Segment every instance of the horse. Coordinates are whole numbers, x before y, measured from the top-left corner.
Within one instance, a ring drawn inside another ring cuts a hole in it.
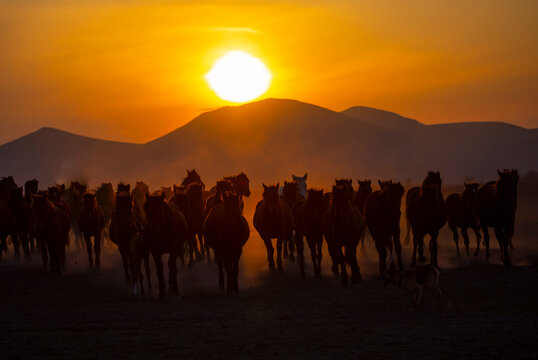
[[[439,268],[437,257],[437,240],[440,229],[447,223],[447,211],[446,206],[441,189],[441,180],[440,173],[430,171],[420,187],[414,187],[408,190],[406,200],[406,211],[407,223],[406,244],[409,240],[411,228],[413,235],[413,253],[411,262],[412,266],[416,266],[416,255],[418,247],[419,258],[419,262],[424,263],[426,259],[423,254],[423,239],[427,233],[431,237],[429,245],[431,264]]]
[[[241,211],[239,194],[231,191],[227,191],[223,193],[223,201],[212,208],[205,221],[203,227],[203,231],[206,242],[215,252],[215,256],[219,271],[219,288],[224,290],[224,283],[223,268],[226,269],[227,281],[227,291],[239,293],[238,280],[239,262],[243,247],[246,243],[249,237],[250,231],[249,226]]]
[[[304,225],[304,233],[311,253],[314,274],[317,279],[321,278],[321,265],[322,255],[323,235],[322,226],[321,226],[323,214],[326,208],[323,196],[323,190],[308,189],[308,192],[305,204],[302,208]]]
[[[305,173],[302,177],[298,176],[292,174],[292,178],[297,184],[298,190],[302,197],[306,199],[307,195],[307,186],[306,182],[307,178],[307,173]]]
[[[94,241],[95,263],[96,268],[100,266],[101,238],[105,226],[105,222],[102,210],[98,207],[95,194],[87,193],[83,195],[83,208],[78,220],[78,225],[83,234],[86,245],[90,267],[94,267],[94,262],[92,256],[92,245],[91,238],[93,235]]]
[[[131,190],[130,189],[130,184],[126,184],[121,182],[119,184],[118,182],[116,194],[122,194],[120,193],[130,194]]]
[[[400,241],[400,232],[401,200],[404,193],[404,188],[399,182],[392,184],[385,184],[381,189],[374,192],[367,198],[364,207],[364,216],[366,224],[374,241],[379,258],[379,270],[381,279],[386,276],[387,266],[386,259],[388,248],[392,259],[392,253],[393,245],[396,252],[399,270],[403,270],[402,251],[402,247]],[[381,187],[381,181],[378,182]]]
[[[241,210],[242,212],[244,207],[243,200],[243,196],[248,197],[250,196],[251,192],[250,193],[249,179],[245,173],[242,172],[236,175],[224,177],[224,179],[230,182],[233,191],[236,192],[239,197],[240,201]]]
[[[467,233],[467,228],[471,228],[475,232],[477,244],[477,248],[475,254],[476,257],[479,251],[480,237],[478,218],[478,211],[477,196],[479,185],[478,183],[464,183],[465,189],[461,194],[457,193],[452,194],[447,197],[446,201],[448,221],[448,225],[453,234],[453,238],[455,243],[458,257],[460,257],[458,227],[462,229],[461,230],[467,255],[469,255],[469,237]]]
[[[368,180],[363,180],[365,181],[358,180],[359,187],[358,188],[354,198],[354,202],[357,207],[358,211],[364,216],[364,206],[367,198],[372,192],[371,181],[370,179]]]
[[[233,191],[233,186],[231,182],[227,180],[218,180],[216,185],[214,188],[215,192],[208,197],[205,204],[204,219],[208,215],[211,209],[217,204],[223,201],[222,194],[226,191]]]
[[[301,194],[297,182],[289,182],[285,181],[284,184],[281,199],[285,201],[292,211],[294,222],[294,241],[290,241],[288,245],[289,249],[289,257],[290,261],[294,261],[293,253],[295,244],[297,251],[297,256],[299,261],[301,277],[305,277],[304,266],[304,246],[303,239],[305,231],[304,227],[303,210],[306,200]],[[284,257],[286,257],[286,242],[284,242]]]
[[[112,183],[103,183],[95,192],[97,203],[99,208],[103,214],[104,222],[105,226],[104,227],[103,236],[109,236],[109,228],[112,214],[114,205],[114,189]]]
[[[146,214],[144,208],[145,198],[146,194],[149,194],[149,187],[143,182],[136,182],[135,186],[131,193],[133,197],[133,211],[135,222],[140,225],[145,224],[146,220]]]
[[[164,193],[165,197],[165,200],[168,201],[172,198],[173,194],[172,191],[172,187],[170,186],[161,186],[161,192]]]
[[[206,189],[205,188],[205,185],[201,179],[200,175],[197,173],[195,169],[191,171],[187,169],[187,176],[182,180],[181,185],[186,186],[190,184],[190,183],[197,182],[201,184],[202,184],[202,190]]]
[[[11,191],[8,203],[9,208],[13,214],[15,219],[15,227],[14,231],[11,235],[14,248],[15,257],[20,257],[20,246],[22,245],[24,256],[27,260],[31,260],[29,242],[29,230],[28,225],[30,214],[30,207],[24,198],[22,186]]]
[[[141,271],[141,262],[144,261],[149,292],[151,293],[151,283],[149,261],[149,248],[143,230],[143,225],[136,224],[133,212],[133,196],[124,191],[116,195],[116,202],[112,216],[110,226],[110,238],[113,243],[117,245],[122,259],[126,282],[130,283],[132,277],[135,296],[138,292],[140,287],[142,294],[144,294],[143,278]]]
[[[514,169],[510,170],[504,169],[502,172],[498,170],[497,171],[499,177],[497,181],[488,183],[478,190],[477,198],[480,227],[483,233],[486,249],[486,257],[489,261],[490,254],[489,249],[489,238],[488,227],[493,227],[498,241],[501,253],[501,259],[506,266],[510,266],[511,262],[508,251],[514,232],[515,217],[517,208],[517,189],[519,178],[518,172]]]
[[[278,192],[279,184],[267,186],[263,183],[263,199],[257,203],[253,219],[253,224],[255,228],[264,242],[267,250],[268,263],[270,271],[275,271],[275,265],[273,257],[274,251],[272,244],[272,239],[277,238],[277,264],[279,272],[283,270],[282,263],[282,245],[284,240],[291,241],[292,233],[294,225],[292,212],[288,205],[279,197]]]
[[[65,247],[67,244],[71,220],[69,214],[61,204],[49,200],[46,195],[40,194],[34,194],[31,214],[29,224],[37,238],[41,248],[43,265],[45,272],[47,272],[49,259],[50,259],[50,269],[52,273],[59,275],[65,266]]]
[[[62,197],[69,206],[71,213],[71,228],[73,229],[75,240],[80,240],[84,237],[78,225],[78,219],[79,219],[83,204],[83,195],[87,190],[87,185],[84,185],[77,181],[72,181],[69,188],[63,192]]]
[[[189,253],[189,261],[188,265],[189,267],[193,265],[195,260],[195,257],[199,257],[199,253],[197,248],[195,228],[196,228],[196,220],[193,212],[191,209],[191,205],[189,197],[185,192],[185,186],[178,186],[174,185],[174,196],[170,199],[170,203],[172,204],[182,212],[186,220],[188,226],[187,229],[187,245]],[[182,265],[184,267],[184,261],[181,257]]]
[[[32,179],[25,182],[24,187],[24,198],[27,205],[31,210],[32,202],[32,195],[38,193],[39,189],[38,187],[39,183],[37,179]],[[29,240],[29,246],[31,252],[35,251],[36,247],[35,238],[35,234],[32,233],[30,228],[28,228],[29,232],[28,236]]]
[[[0,260],[3,252],[7,252],[7,237],[10,236],[15,239],[16,229],[16,221],[15,216],[9,208],[6,203],[0,202]]]
[[[184,242],[188,234],[187,230],[188,226],[184,216],[180,210],[172,204],[165,202],[163,193],[159,195],[145,195],[146,200],[144,204],[144,208],[146,215],[149,250],[155,262],[159,286],[159,297],[162,298],[166,295],[165,283],[163,269],[162,254],[167,253],[169,254],[168,266],[169,270],[169,291],[175,295],[179,295],[176,262],[178,256],[183,257]]]
[[[340,185],[334,185],[332,189],[331,203],[324,213],[322,219],[322,225],[323,233],[328,244],[329,252],[333,262],[332,271],[338,275],[338,265],[340,265],[341,273],[341,278],[343,287],[348,287],[348,277],[346,264],[350,264],[351,272],[352,282],[356,282],[361,280],[360,268],[356,258],[356,249],[360,241],[364,235],[365,227],[363,219],[355,206],[351,202],[352,197],[349,193],[349,184],[347,182]],[[345,252],[341,251],[344,247]]]
[[[204,220],[205,218],[203,197],[203,190],[204,186],[203,183],[197,182],[191,182],[185,190],[189,200],[190,210],[192,214],[193,221],[190,225],[195,236],[194,250],[196,251],[196,260],[203,260],[206,256],[206,254],[209,249],[204,244],[203,233],[202,229]],[[208,264],[212,261],[208,252]],[[199,250],[196,241],[196,236],[197,236],[200,248]]]

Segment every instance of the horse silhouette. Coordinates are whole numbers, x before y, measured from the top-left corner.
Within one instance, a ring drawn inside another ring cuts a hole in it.
[[[50,260],[50,271],[55,274],[60,274],[65,267],[65,248],[68,242],[68,237],[71,221],[69,214],[61,202],[54,202],[49,200],[45,194],[33,194],[33,201],[32,210],[29,223],[37,237],[41,250],[44,270],[47,271]]]
[[[38,193],[39,189],[38,187],[39,183],[37,179],[32,179],[25,182],[24,189],[24,198],[27,206],[31,209],[33,199],[32,195]],[[30,227],[28,227],[28,238],[30,250],[33,253],[36,249],[36,241],[35,234],[33,234]]]
[[[30,207],[24,198],[22,186],[11,191],[8,203],[8,206],[14,216],[15,222],[15,228],[11,235],[15,257],[20,257],[20,247],[22,244],[24,255],[27,260],[31,259],[29,242],[29,230],[28,226],[30,214]]]
[[[479,251],[480,237],[478,218],[478,210],[477,195],[479,184],[477,183],[464,183],[465,189],[461,194],[457,193],[452,194],[447,197],[446,201],[448,221],[448,225],[453,234],[453,238],[455,243],[458,257],[460,257],[459,241],[458,228],[461,228],[461,232],[464,240],[464,244],[467,255],[469,255],[469,237],[467,231],[469,227],[475,232],[477,244],[477,248],[475,254],[476,257]]]
[[[430,171],[420,187],[414,187],[408,190],[406,200],[406,214],[408,224],[406,238],[406,242],[409,242],[410,228],[413,234],[413,253],[411,262],[412,266],[416,266],[416,255],[418,247],[419,263],[427,262],[423,254],[423,239],[427,233],[431,237],[429,245],[431,264],[439,268],[437,257],[437,240],[440,229],[447,223],[447,211],[446,206],[441,189],[441,180],[440,173]]]
[[[189,261],[188,266],[194,266],[195,258],[200,255],[195,253],[198,251],[196,241],[196,224],[197,220],[194,213],[191,208],[191,203],[189,197],[189,195],[185,192],[186,188],[185,186],[178,186],[174,185],[174,196],[170,199],[170,203],[179,209],[183,214],[187,223],[187,232],[186,243],[189,254]],[[182,266],[184,266],[184,260],[185,259],[181,258]]]
[[[202,190],[206,189],[205,188],[205,185],[200,176],[196,171],[194,168],[192,171],[187,169],[187,176],[182,180],[181,185],[187,186],[188,185],[196,182],[202,184]]]
[[[297,249],[297,255],[299,263],[301,277],[305,277],[304,266],[304,244],[303,240],[305,232],[304,226],[305,227],[303,215],[303,208],[306,202],[306,200],[301,193],[297,181],[289,182],[285,181],[281,197],[291,209],[294,221],[294,228],[293,239],[288,239],[290,240],[288,244],[290,261],[294,261],[293,255],[294,247]],[[286,257],[286,242],[284,242],[284,257]]]
[[[7,252],[7,237],[11,235],[12,239],[16,238],[16,221],[15,216],[8,206],[10,195],[13,188],[14,181],[12,177],[8,178],[4,178],[0,179],[0,259],[1,259],[3,252]]]
[[[356,249],[361,239],[364,235],[365,225],[362,217],[353,203],[352,205],[352,196],[349,194],[350,190],[348,180],[338,185],[334,185],[332,191],[331,201],[328,208],[323,215],[322,222],[322,229],[329,248],[329,253],[333,262],[332,271],[338,275],[338,266],[340,266],[342,285],[347,288],[348,282],[348,276],[346,264],[350,265],[352,281],[355,282],[360,281],[361,277],[360,270],[356,257]]]
[[[103,237],[109,237],[109,228],[114,205],[114,189],[112,183],[102,183],[96,191],[95,193],[97,202],[99,208],[103,214],[104,221],[105,227],[104,225]]]
[[[144,261],[149,292],[151,293],[150,268],[149,265],[149,249],[147,239],[144,235],[144,224],[136,224],[133,210],[133,196],[126,192],[121,192],[116,195],[116,201],[110,224],[110,238],[113,243],[117,245],[121,256],[124,269],[125,279],[127,283],[131,283],[131,275],[135,296],[140,286],[142,294],[144,293],[143,278],[141,271],[141,262]]]
[[[95,266],[99,267],[101,263],[100,258],[102,233],[104,229],[105,223],[102,210],[98,207],[95,194],[87,193],[83,195],[83,208],[78,220],[78,225],[83,234],[86,244],[86,248],[88,256],[89,266],[94,267],[94,261],[92,257],[92,245],[91,238],[94,238]]]
[[[292,178],[297,184],[298,190],[302,197],[306,199],[307,195],[307,186],[306,182],[307,178],[307,173],[305,173],[302,177],[298,176],[292,174]]]
[[[146,214],[149,250],[155,262],[159,286],[159,297],[164,297],[166,293],[163,269],[162,255],[168,252],[169,256],[168,262],[169,274],[169,290],[171,294],[179,295],[179,291],[177,279],[177,270],[176,263],[178,256],[183,258],[184,242],[188,234],[188,226],[185,218],[181,211],[172,204],[165,202],[163,193],[159,195],[150,195],[146,194],[146,201],[144,205],[144,209]]]
[[[477,198],[480,227],[483,233],[486,250],[486,256],[489,261],[490,256],[489,247],[489,238],[488,227],[493,227],[498,241],[501,253],[501,259],[505,265],[510,266],[511,262],[509,255],[509,246],[514,233],[515,218],[517,207],[517,189],[519,178],[517,170],[510,170],[504,169],[502,172],[497,170],[499,178],[496,182],[489,182],[478,190]]]
[[[71,227],[73,231],[75,237],[75,241],[78,246],[83,237],[83,235],[78,225],[78,220],[80,216],[82,210],[83,202],[83,194],[85,194],[87,190],[87,185],[84,185],[77,181],[72,181],[68,189],[63,192],[62,197],[68,205],[70,209],[71,215]]]
[[[117,191],[116,194],[127,193],[125,194],[130,194],[131,190],[130,189],[130,184],[118,183],[117,187]]]
[[[208,215],[212,207],[219,203],[223,201],[222,194],[226,191],[233,191],[233,186],[230,180],[218,180],[214,188],[214,193],[209,196],[206,201],[205,205],[204,218]]]
[[[203,231],[206,242],[214,251],[219,271],[219,288],[224,289],[224,282],[223,267],[226,271],[227,279],[227,291],[239,293],[238,282],[239,261],[242,253],[242,248],[246,243],[249,237],[250,231],[249,226],[245,218],[242,214],[239,195],[231,191],[226,191],[222,194],[224,200],[212,208],[205,221],[203,227]]]
[[[357,207],[358,211],[363,215],[364,215],[364,207],[367,197],[372,193],[371,180],[363,180],[365,181],[358,180],[358,182],[359,186],[354,198],[354,202]]]
[[[323,241],[322,218],[326,208],[325,202],[323,196],[323,190],[308,189],[307,199],[302,209],[304,226],[304,233],[310,250],[315,278],[321,278],[321,271],[322,249]]]
[[[367,198],[364,207],[364,216],[366,224],[374,241],[379,258],[379,271],[382,278],[386,277],[387,266],[386,259],[388,248],[392,259],[392,252],[393,246],[396,252],[399,270],[403,270],[403,263],[401,254],[402,248],[400,241],[400,227],[401,205],[401,199],[404,193],[404,188],[399,182],[394,184],[390,183],[386,183],[381,189],[374,192]],[[381,187],[381,181],[378,182]]]
[[[283,271],[282,260],[282,246],[284,241],[291,241],[294,224],[292,212],[286,202],[280,198],[278,192],[279,184],[267,186],[263,183],[263,198],[256,206],[253,220],[253,224],[265,244],[267,251],[268,264],[271,271],[275,271],[275,264],[273,256],[274,250],[272,243],[272,239],[277,238],[277,266],[279,271]]]

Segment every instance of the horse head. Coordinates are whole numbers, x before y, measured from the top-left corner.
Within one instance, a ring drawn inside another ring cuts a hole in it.
[[[157,226],[158,227],[162,227],[165,222],[166,218],[165,209],[165,198],[164,193],[160,193],[151,195],[147,193],[145,195],[145,199],[144,208],[148,222]]]
[[[305,173],[304,176],[300,177],[301,176],[292,175],[292,179],[296,182],[298,186],[298,190],[301,195],[306,198],[307,194],[307,186],[306,182],[307,178],[307,173]]]
[[[264,184],[262,184],[264,189],[263,194],[263,198],[268,209],[274,211],[280,206],[279,199],[278,188],[279,190],[279,183],[275,184],[277,185],[271,185],[267,186]]]
[[[323,210],[325,206],[325,203],[323,190],[313,189],[315,188],[309,188],[307,194],[307,206],[318,209]]]
[[[90,210],[95,208],[96,204],[96,195],[92,193],[85,193],[83,196],[83,205],[85,210]]]
[[[247,197],[249,197],[251,193],[250,191],[249,182],[247,175],[242,172],[237,175],[233,177],[233,181],[234,187],[236,191],[239,196],[243,195]]]
[[[231,215],[240,216],[241,214],[241,204],[239,195],[236,192],[232,191],[225,191],[223,194],[224,207],[227,214]]]
[[[296,198],[299,191],[297,182],[295,181],[290,182],[284,181],[283,189],[282,192],[284,199],[288,199],[293,202]]]
[[[442,180],[440,176],[440,172],[439,171],[433,172],[435,171],[429,171],[428,174],[424,180],[422,184],[422,186],[427,186],[434,185],[438,187],[439,191],[441,191],[441,188]]]
[[[121,182],[117,185],[117,194],[125,193],[128,194],[130,193],[130,184],[125,184]]]
[[[362,180],[357,180],[358,184],[359,184],[358,191],[358,192],[365,193],[370,193],[372,192],[371,181],[369,178],[368,180],[360,181]]]
[[[378,180],[378,184],[379,184],[381,190],[385,189],[386,188],[390,185],[392,184],[392,180],[386,180],[384,181]]]
[[[25,197],[29,199],[30,198],[32,194],[36,194],[38,191],[38,180],[34,179],[33,179],[25,182],[24,189],[25,187]]]
[[[48,198],[50,201],[57,202],[61,201],[62,193],[62,192],[59,186],[57,185],[49,187],[48,186],[47,195],[48,193]]]
[[[517,200],[517,188],[519,177],[517,170],[513,169],[512,170],[504,169],[502,172],[497,170],[499,178],[496,184],[497,189],[497,193],[503,200],[505,204],[510,206],[515,207]]]

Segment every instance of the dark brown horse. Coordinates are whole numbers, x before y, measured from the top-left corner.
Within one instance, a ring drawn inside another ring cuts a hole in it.
[[[156,195],[146,195],[146,201],[144,205],[144,209],[146,214],[149,250],[154,260],[156,267],[157,275],[159,282],[159,297],[163,298],[166,294],[162,257],[165,252],[169,254],[168,264],[169,272],[169,290],[171,294],[179,295],[176,264],[177,258],[183,256],[184,246],[184,242],[188,235],[188,226],[184,216],[178,208],[164,201],[164,194]]]
[[[303,208],[302,207],[303,215],[305,237],[309,247],[313,266],[314,274],[316,278],[321,278],[321,271],[322,249],[323,241],[322,218],[326,208],[325,202],[323,196],[323,190],[308,189],[307,198]]]
[[[459,242],[458,228],[461,228],[461,232],[464,240],[464,245],[468,256],[469,254],[469,237],[467,231],[469,227],[475,232],[477,244],[475,255],[476,257],[478,255],[480,240],[480,236],[478,220],[478,209],[477,196],[479,185],[478,183],[464,183],[465,189],[461,194],[455,193],[448,196],[446,201],[448,220],[448,225],[453,234],[453,238],[456,245],[457,252],[457,256],[460,257]]]
[[[114,205],[114,189],[112,183],[103,183],[95,192],[97,203],[97,205],[103,214],[104,222],[105,226],[104,228],[103,237],[109,237],[109,227]]]
[[[144,294],[143,279],[141,269],[141,262],[144,261],[149,291],[151,293],[150,269],[149,264],[149,249],[145,232],[145,224],[136,224],[133,212],[133,196],[125,192],[116,195],[116,201],[114,211],[112,215],[110,227],[110,238],[113,243],[117,245],[122,259],[126,282],[130,283],[132,274],[134,291],[136,296],[139,287]]]
[[[78,221],[83,205],[83,194],[85,194],[87,190],[87,185],[84,185],[77,181],[73,181],[70,186],[67,190],[63,191],[62,196],[63,200],[67,203],[70,209],[71,215],[71,227],[73,231],[75,238],[75,242],[78,246],[83,237],[83,235],[78,225]]]
[[[366,200],[367,197],[372,193],[371,180],[363,180],[365,181],[358,180],[359,187],[355,195],[354,201],[357,208],[361,214],[362,215],[364,215],[364,207]]]
[[[182,180],[181,185],[186,186],[192,183],[196,182],[202,184],[202,190],[206,189],[205,188],[205,185],[202,180],[200,176],[196,171],[194,168],[192,171],[187,169],[187,176]]]
[[[30,207],[24,198],[22,186],[11,191],[8,203],[8,206],[15,218],[15,231],[11,234],[14,250],[15,257],[20,257],[20,247],[22,244],[24,255],[27,260],[31,260],[29,242],[29,226],[28,228],[30,213]]]
[[[34,194],[33,201],[32,210],[29,223],[34,234],[36,234],[41,250],[44,269],[47,272],[49,259],[50,259],[50,268],[51,272],[59,275],[65,266],[65,248],[67,243],[71,220],[69,214],[64,207],[48,200],[46,195]]]
[[[494,227],[496,237],[499,243],[501,254],[501,259],[505,265],[510,266],[511,262],[508,251],[514,232],[515,217],[517,208],[517,189],[519,178],[517,170],[505,170],[501,171],[497,170],[499,177],[497,181],[489,183],[480,188],[477,195],[480,226],[482,230],[486,247],[486,256],[488,260],[490,256],[489,247],[489,238],[488,227]]]
[[[294,262],[293,253],[295,247],[297,250],[297,255],[300,267],[300,271],[301,277],[305,277],[304,266],[304,244],[303,240],[305,232],[305,227],[303,215],[303,208],[306,202],[306,200],[300,192],[298,185],[296,181],[289,182],[285,181],[284,184],[281,197],[291,209],[294,221],[294,234],[293,232],[294,239],[289,239],[291,240],[288,245],[289,251],[289,260]],[[284,257],[286,257],[286,242],[284,242]]]
[[[272,243],[272,239],[277,238],[277,264],[279,272],[283,270],[282,263],[282,245],[285,239],[291,241],[293,229],[293,217],[292,212],[288,205],[280,198],[278,193],[279,183],[275,185],[267,186],[263,183],[263,199],[257,205],[253,219],[253,223],[255,228],[264,242],[267,250],[268,264],[271,271],[275,271],[275,265],[273,256],[274,250]]]
[[[413,234],[413,254],[411,262],[412,266],[416,266],[416,254],[418,248],[419,262],[426,262],[426,258],[424,257],[423,240],[427,233],[431,237],[429,245],[431,264],[439,268],[437,257],[437,240],[440,229],[447,223],[447,211],[446,206],[441,189],[441,180],[440,173],[430,171],[424,181],[421,187],[414,187],[408,190],[406,200],[406,213],[408,225],[406,237],[406,242],[409,240],[410,228]]]
[[[194,266],[195,258],[200,256],[197,247],[195,228],[196,228],[196,219],[194,214],[191,208],[191,203],[189,197],[187,193],[185,193],[186,187],[184,186],[179,186],[174,185],[174,196],[171,198],[170,203],[180,210],[184,216],[188,226],[187,229],[186,243],[189,256],[189,261],[188,266]],[[182,266],[184,266],[184,260],[185,259],[181,258]]]
[[[86,245],[87,255],[88,253],[89,266],[93,268],[94,264],[92,253],[92,245],[91,238],[94,237],[95,266],[99,268],[101,261],[100,262],[101,243],[102,235],[105,224],[102,210],[97,206],[96,195],[89,193],[83,194],[83,208],[79,217],[78,225],[83,234]]]
[[[226,271],[227,279],[227,291],[239,293],[238,280],[239,262],[243,247],[246,243],[249,237],[250,231],[247,221],[242,214],[239,195],[230,191],[223,192],[223,201],[212,208],[205,221],[203,227],[204,236],[208,245],[214,250],[215,256],[219,271],[219,288],[224,289],[224,284],[223,267]]]
[[[338,275],[338,265],[340,266],[342,285],[347,288],[348,282],[347,263],[351,269],[353,282],[360,281],[361,277],[360,270],[356,256],[356,249],[364,234],[365,227],[363,219],[356,207],[352,202],[352,197],[349,193],[349,185],[345,183],[340,185],[333,185],[331,200],[329,207],[325,212],[322,219],[322,229],[329,248],[329,253],[333,262],[332,271]]]
[[[222,197],[224,192],[233,190],[233,186],[231,182],[227,180],[218,180],[216,185],[214,188],[215,192],[208,197],[205,204],[205,211],[204,218],[208,215],[212,207],[219,203],[223,201]]]
[[[379,258],[379,270],[381,277],[385,278],[387,269],[386,257],[388,249],[392,258],[392,252],[393,246],[396,252],[399,270],[403,270],[403,263],[401,255],[402,249],[400,241],[400,227],[401,205],[401,199],[404,193],[404,188],[399,182],[394,184],[385,184],[381,189],[374,192],[366,199],[364,210],[364,215],[366,224],[375,243]]]

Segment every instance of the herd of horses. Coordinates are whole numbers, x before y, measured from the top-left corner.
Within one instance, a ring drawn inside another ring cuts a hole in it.
[[[151,192],[144,182],[137,182],[133,188],[129,184],[119,183],[115,189],[111,183],[103,183],[94,193],[80,182],[72,182],[68,188],[61,183],[39,191],[37,180],[30,180],[19,188],[11,176],[0,179],[0,258],[7,249],[7,239],[11,238],[15,256],[30,258],[32,251],[40,251],[45,271],[60,274],[65,267],[66,251],[72,230],[76,242],[84,238],[90,267],[100,267],[101,240],[107,236],[117,247],[122,259],[126,282],[132,284],[135,294],[144,293],[144,272],[151,293],[149,255],[155,262],[160,297],[167,295],[162,255],[168,254],[168,293],[178,295],[177,261],[192,267],[197,261],[215,262],[218,266],[219,288],[239,293],[238,278],[240,256],[250,234],[249,224],[243,215],[243,198],[251,195],[248,177],[243,173],[225,177],[208,190],[197,172],[189,169],[181,184]],[[380,278],[387,278],[387,260],[391,261],[391,268],[404,269],[400,239],[401,202],[405,191],[400,182],[378,181],[379,190],[373,191],[371,180],[358,181],[358,190],[354,189],[352,179],[336,179],[331,192],[306,187],[307,173],[283,184],[263,185],[263,198],[257,203],[252,223],[266,246],[269,271],[283,271],[283,258],[298,262],[301,276],[305,278],[304,239],[310,250],[314,276],[321,278],[322,245],[325,238],[332,264],[331,271],[340,276],[343,287],[362,278],[357,258],[357,246],[364,240],[366,231],[370,233],[378,253]],[[421,186],[408,189],[405,204],[407,223],[406,243],[413,237],[413,252],[410,268],[429,261],[424,255],[424,237],[430,235],[429,248],[430,264],[439,268],[437,239],[441,228],[447,223],[453,235],[459,257],[459,230],[464,238],[465,251],[469,254],[468,227],[475,232],[477,243],[475,255],[479,253],[482,230],[488,261],[490,256],[488,227],[494,228],[504,264],[511,265],[509,251],[513,234],[517,201],[518,170],[498,170],[498,179],[480,187],[477,183],[465,183],[465,191],[443,198],[441,173],[429,171]],[[273,243],[276,238],[276,265]],[[396,264],[392,261],[394,248]]]

